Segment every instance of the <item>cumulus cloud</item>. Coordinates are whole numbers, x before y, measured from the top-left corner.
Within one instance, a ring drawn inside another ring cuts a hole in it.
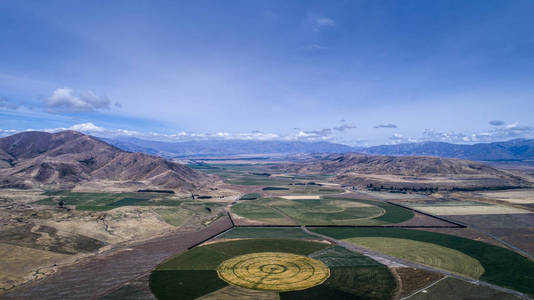
[[[261,141],[268,140],[275,140],[280,138],[281,137],[277,134],[271,133],[264,133],[258,130],[255,130],[249,133],[241,133],[237,135],[237,139],[254,140],[263,140]]]
[[[105,96],[100,96],[91,91],[83,92],[76,96],[70,88],[57,88],[49,98],[47,98],[45,103],[46,107],[49,112],[90,112],[102,109],[109,109],[111,101]]]
[[[493,126],[501,126],[505,124],[505,122],[500,120],[493,120],[489,121],[489,124]]]
[[[358,127],[354,124],[343,124],[341,125],[333,128],[333,129],[339,132],[344,132],[344,131],[357,128]]]
[[[419,140],[414,138],[406,137],[405,138],[402,134],[396,133],[393,134],[393,135],[389,137],[390,144],[394,144],[411,143],[419,142]]]
[[[441,132],[428,129],[424,131],[419,141],[439,141],[453,143],[467,143],[490,142],[502,141],[519,138],[532,139],[534,138],[534,127],[532,126],[521,125],[518,123],[514,123],[503,126],[501,125],[491,130],[471,133],[447,132]]]
[[[77,124],[70,127],[68,129],[77,131],[86,132],[103,132],[107,131],[105,128],[97,126],[90,122],[87,123]]]
[[[397,125],[390,123],[386,124],[380,124],[372,127],[377,129],[384,128],[397,128]]]

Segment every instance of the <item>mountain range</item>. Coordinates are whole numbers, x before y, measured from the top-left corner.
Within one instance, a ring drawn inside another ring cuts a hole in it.
[[[276,141],[238,140],[212,140],[172,142],[153,141],[130,137],[120,137],[116,138],[101,138],[106,142],[124,150],[134,152],[140,152],[167,157],[181,157],[235,155],[244,154],[271,154],[278,153],[285,154],[308,153],[343,153],[356,152],[395,156],[431,156],[482,161],[523,161],[534,160],[534,140],[518,139],[503,142],[481,143],[471,145],[434,142],[409,143],[394,145],[385,145],[369,147],[353,147],[346,145],[327,142]]]
[[[63,188],[70,188],[89,183],[104,186],[113,186],[127,188],[159,187],[184,191],[191,191],[214,180],[211,176],[191,169],[184,165],[166,160],[162,158],[142,153],[130,153],[108,144],[94,137],[73,131],[63,131],[58,133],[34,132],[24,132],[0,139],[0,187],[9,187],[24,188],[42,186],[55,186]]]
[[[336,176],[336,182],[362,187],[369,186],[382,187],[395,190],[404,189],[438,188],[443,189],[493,189],[519,187],[529,187],[533,185],[525,175],[499,169],[479,162],[449,158],[410,156],[389,156],[354,153],[347,153],[343,154],[328,154],[305,162],[274,166],[272,171],[302,174],[331,174]]]
[[[189,192],[217,181],[216,177],[192,169],[184,165],[156,156],[143,153],[124,151],[97,138],[74,131],[64,131],[56,133],[36,132],[23,132],[0,139],[0,187],[25,188],[51,186],[58,188],[75,188],[81,186],[104,189],[108,187],[131,189],[157,187]],[[180,151],[184,154],[213,153],[224,154],[238,151],[240,144],[247,151],[257,153],[272,153],[276,151],[315,151],[324,153],[309,156],[313,158],[298,163],[272,164],[273,170],[296,173],[314,173],[335,175],[338,182],[359,186],[366,185],[385,186],[391,189],[432,187],[447,188],[494,188],[531,186],[531,182],[520,174],[495,168],[478,162],[457,159],[423,156],[390,156],[355,153],[332,154],[324,151],[351,150],[348,146],[327,143],[236,141],[212,141],[173,143],[145,141],[136,139],[131,139],[120,143],[136,143],[130,146],[132,151],[148,151],[148,146],[154,146],[151,151],[161,154],[167,151]],[[504,148],[500,153],[509,153],[511,146]],[[407,155],[410,151],[398,152]]]
[[[361,152],[372,154],[404,156],[410,156],[414,155],[423,156],[433,156],[474,160],[481,161],[523,161],[534,160],[534,140],[522,139],[516,139],[508,141],[487,143],[479,143],[471,145],[444,143],[446,142],[433,142],[409,143],[394,145],[384,145],[360,149]]]
[[[172,142],[145,140],[133,137],[119,137],[117,138],[100,138],[105,142],[127,151],[136,152],[140,152],[167,157],[216,156],[247,154],[286,154],[309,153],[342,153],[355,151],[355,148],[346,145],[327,142],[278,141],[238,140],[207,140]]]

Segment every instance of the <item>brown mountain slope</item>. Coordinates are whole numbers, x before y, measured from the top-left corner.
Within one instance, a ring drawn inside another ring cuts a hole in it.
[[[151,186],[186,191],[190,191],[212,182],[214,178],[177,163],[167,161],[161,158],[140,153],[132,153],[123,151],[93,137],[73,131],[65,131],[53,134],[42,132],[24,132],[0,139],[0,187],[32,187],[40,185],[54,185],[71,187],[89,182],[111,183],[116,186],[147,187]]]
[[[293,164],[285,166],[286,170],[302,174],[311,173],[332,174],[336,175],[336,180],[345,184],[359,186],[371,185],[397,189],[402,188],[421,188],[428,187],[451,188],[488,188],[509,187],[532,186],[531,182],[519,175],[495,168],[481,163],[464,160],[433,157],[401,156],[403,157],[359,154],[355,153],[328,155],[300,164]]]

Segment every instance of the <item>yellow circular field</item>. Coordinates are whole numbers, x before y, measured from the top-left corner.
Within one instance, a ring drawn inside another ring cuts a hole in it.
[[[330,276],[330,270],[326,265],[319,261],[305,256],[278,252],[262,252],[243,255],[231,258],[221,263],[217,269],[218,276],[223,280],[230,284],[252,289],[276,291],[289,291],[306,289],[322,283]]]

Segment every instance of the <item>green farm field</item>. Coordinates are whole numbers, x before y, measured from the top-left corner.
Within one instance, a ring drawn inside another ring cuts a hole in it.
[[[190,198],[178,198],[174,196],[170,196],[153,193],[140,193],[136,192],[120,193],[102,192],[104,193],[88,192],[74,192],[64,191],[62,192],[45,192],[44,195],[50,196],[46,198],[35,202],[35,204],[57,206],[59,201],[62,200],[65,205],[74,205],[77,210],[87,210],[100,211],[109,210],[123,206],[178,206]]]
[[[484,269],[479,261],[459,251],[449,248],[430,243],[405,239],[382,237],[356,237],[343,240],[355,245],[374,250],[409,261],[415,262],[435,267],[474,278],[478,278],[484,273]]]
[[[455,236],[431,232],[394,228],[316,228],[312,231],[339,239],[352,239],[356,237],[355,242],[362,238],[385,238],[402,239],[433,244],[460,252],[479,262],[485,271],[478,277],[484,281],[522,292],[534,296],[534,262],[518,254],[507,249],[485,243]],[[410,248],[418,254],[409,254],[419,256],[430,256],[438,255],[435,249],[427,247],[420,250],[416,247]],[[388,246],[381,246],[376,240],[370,239],[367,245],[370,247],[376,247],[386,251],[397,252],[396,250],[387,250]],[[475,274],[480,271],[473,271]],[[406,259],[411,259],[409,255]],[[450,260],[454,259],[450,256]]]
[[[324,197],[320,199],[297,199],[265,198],[245,203],[239,203],[232,208],[232,212],[242,217],[272,225],[294,224],[305,225],[379,225],[399,223],[413,218],[413,212],[409,210],[383,202],[346,198]]]
[[[223,280],[218,277],[217,269],[220,265],[231,258],[258,253],[287,253],[308,256],[325,264],[330,271],[329,278],[321,284],[302,290],[276,292],[276,298],[285,299],[324,299],[328,297],[334,299],[371,299],[378,300],[391,298],[396,288],[396,281],[388,268],[369,258],[340,247],[318,242],[298,240],[276,239],[245,239],[210,243],[190,250],[174,257],[159,265],[150,275],[150,287],[157,299],[176,299],[176,295],[180,295],[180,299],[193,299],[207,295],[216,300],[218,295],[233,296],[238,299],[240,295],[254,295],[254,299],[272,299],[272,291],[265,291],[231,287]],[[293,278],[291,274],[289,279]]]

